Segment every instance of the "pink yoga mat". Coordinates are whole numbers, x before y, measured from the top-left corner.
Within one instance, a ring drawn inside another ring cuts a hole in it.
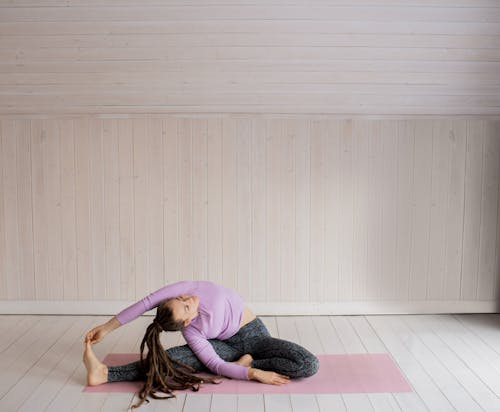
[[[348,393],[413,392],[411,387],[390,356],[386,353],[373,353],[371,354],[353,354],[319,355],[320,368],[317,374],[308,378],[294,379],[288,384],[282,386],[268,385],[253,381],[236,380],[223,378],[221,384],[203,384],[198,392],[188,391],[177,391],[193,394],[243,394],[282,393],[321,394]],[[136,382],[113,382],[91,387],[85,387],[83,392],[120,392],[133,393],[139,391],[144,382],[134,381]],[[106,355],[103,363],[109,366],[123,365],[139,359],[139,354],[117,353]]]

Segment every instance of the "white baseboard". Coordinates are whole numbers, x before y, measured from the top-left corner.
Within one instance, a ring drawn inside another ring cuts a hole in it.
[[[500,301],[352,301],[347,302],[316,303],[312,302],[248,302],[249,307],[259,316],[316,315],[367,315],[390,314],[423,314],[456,313],[500,313]],[[36,301],[2,300],[0,304],[0,314],[79,315],[114,315],[135,302],[131,301]],[[146,313],[150,315],[155,315],[154,309]]]

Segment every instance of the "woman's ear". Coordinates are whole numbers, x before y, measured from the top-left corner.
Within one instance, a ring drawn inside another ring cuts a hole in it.
[[[184,327],[186,327],[191,323],[191,319],[186,319],[184,322]]]

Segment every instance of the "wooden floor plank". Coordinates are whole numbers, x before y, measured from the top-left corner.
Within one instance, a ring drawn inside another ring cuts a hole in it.
[[[412,392],[410,393],[397,393],[393,395],[399,406],[403,412],[426,412],[430,411],[424,403],[418,393]]]
[[[319,334],[315,326],[313,319],[315,317],[305,316],[295,318],[295,322],[298,335],[299,339],[298,343],[312,353],[316,355],[320,354],[324,351],[320,341]]]
[[[316,399],[319,407],[320,412],[331,412],[329,411],[343,412],[347,411],[345,402],[341,394],[319,394],[321,395],[316,395]]]
[[[406,316],[389,316],[385,317],[390,321],[393,331],[400,336],[406,347],[426,372],[432,378],[436,385],[457,411],[466,412],[483,412],[482,408],[468,392],[461,383],[432,351],[423,343],[420,335],[415,333],[405,323]]]
[[[12,350],[8,350],[0,354],[3,358],[0,362],[2,373],[0,376],[0,398],[3,398],[9,391],[14,390],[14,386],[21,381],[26,372],[41,358],[46,351],[60,339],[62,334],[70,327],[73,322],[72,316],[64,316],[58,317],[54,316],[49,318],[45,318],[41,322],[33,327],[26,336],[26,339],[22,339],[19,343],[13,346]],[[11,355],[9,359],[5,359],[7,355]]]
[[[39,339],[47,333],[47,329],[55,327],[53,320],[46,317],[41,319],[37,322],[35,321],[31,327],[22,335],[17,335],[16,341],[9,345],[0,355],[0,365],[2,365],[2,369],[5,371],[25,353],[35,346]],[[68,321],[61,318],[59,322],[66,322]],[[47,337],[56,340],[53,336]],[[1,391],[0,396],[2,396]]]
[[[400,412],[401,408],[392,394],[388,393],[375,393],[371,394],[368,394],[371,404],[375,412]]]
[[[244,394],[246,395],[238,395],[238,407],[237,412],[264,412],[264,395],[260,394],[252,395]]]
[[[455,409],[437,386],[433,380],[410,352],[397,334],[391,329],[390,322],[386,316],[366,316],[368,320],[380,338],[399,367],[406,376],[413,389],[417,393],[428,408],[433,407],[431,410],[448,411],[454,411]]]
[[[238,399],[237,395],[218,394],[214,394],[211,401],[210,412],[234,412],[238,410]]]
[[[487,345],[491,347],[495,351],[500,354],[500,314],[454,314],[453,316],[457,321],[462,323],[462,325],[473,333]]]
[[[374,411],[373,407],[368,396],[359,396],[359,394],[345,394],[341,396],[343,396],[344,402],[346,406],[346,410],[349,412],[370,412]]]
[[[311,394],[291,394],[290,399],[292,410],[294,412],[320,412],[318,403],[315,395]]]
[[[48,391],[53,370],[58,367],[68,352],[75,346],[81,345],[81,338],[90,322],[89,319],[82,319],[81,322],[73,322],[73,318],[69,317],[66,323],[60,325],[60,329],[54,331],[53,336],[58,338],[54,344],[44,353],[37,359],[30,360],[26,359],[28,363],[26,367],[27,371],[5,395],[0,401],[2,410],[19,410],[23,404],[29,399],[31,394],[36,392],[39,396],[30,399],[35,401],[38,408],[49,400],[46,396],[46,391]],[[31,403],[32,407],[35,407],[35,403]]]
[[[183,412],[191,412],[210,411],[212,395],[203,394],[203,395],[198,394],[196,395],[187,394],[183,410]]]
[[[434,315],[431,317],[422,315],[432,329],[462,360],[496,396],[500,397],[500,366],[496,357],[490,359],[486,354],[492,354],[492,351],[485,351],[485,347],[482,342],[463,328],[456,319],[448,315]]]
[[[18,340],[22,337],[32,328],[36,321],[36,318],[30,316],[26,316],[6,315],[2,323],[2,327],[0,329],[0,353],[6,350]]]
[[[366,351],[360,339],[355,330],[351,324],[349,320],[350,316],[332,316],[330,318],[331,322],[335,329],[341,341],[346,353],[365,353]]]
[[[291,402],[290,395],[282,394],[274,394],[276,395],[265,394],[264,397],[265,412],[293,412]]]
[[[322,349],[322,354],[341,354],[346,353],[344,346],[338,334],[331,321],[331,317],[327,316],[322,316],[318,317],[313,317],[313,322],[318,333],[319,339]]]
[[[500,398],[491,391],[481,380],[464,362],[457,353],[440,338],[433,330],[424,316],[416,315],[408,315],[403,320],[422,341],[436,357],[462,385],[464,391],[468,392],[473,399],[480,405],[483,410],[500,410]]]

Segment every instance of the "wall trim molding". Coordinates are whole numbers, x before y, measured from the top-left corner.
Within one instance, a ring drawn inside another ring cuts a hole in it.
[[[344,302],[316,303],[312,302],[277,302],[273,303],[259,302],[249,302],[248,304],[258,316],[269,316],[354,315],[411,314],[438,314],[461,313],[499,313],[500,301],[350,301]],[[65,315],[114,315],[136,301],[38,301],[4,300],[0,302],[0,314]],[[156,310],[147,311],[145,315],[154,315]]]

